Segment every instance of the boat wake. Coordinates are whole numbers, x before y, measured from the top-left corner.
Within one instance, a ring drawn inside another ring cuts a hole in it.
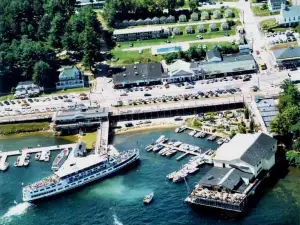
[[[116,214],[113,214],[114,224],[115,225],[122,225],[124,224],[120,221],[119,220]]]
[[[19,216],[25,213],[26,213],[27,209],[33,204],[27,203],[29,202],[25,202],[17,204],[16,203],[18,202],[15,202],[16,205],[13,206],[9,208],[7,212],[1,217],[1,219],[8,222],[11,221],[12,217],[17,216]]]

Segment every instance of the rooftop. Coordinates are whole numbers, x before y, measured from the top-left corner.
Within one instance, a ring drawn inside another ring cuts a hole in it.
[[[300,14],[300,6],[298,5],[294,5],[292,6],[286,6],[282,11],[281,9],[281,14],[284,18],[289,17],[298,17]]]
[[[258,162],[262,159],[269,159],[275,153],[271,147],[276,143],[276,140],[269,136],[264,133],[257,133],[255,134],[237,134],[231,139],[229,143],[226,143],[217,149],[216,153],[215,160],[232,161],[238,159],[240,159],[249,164],[253,166],[257,165]]]
[[[116,29],[113,31],[113,35],[117,35],[128,34],[137,33],[150,32],[159,31],[163,30],[163,27],[159,26],[142,26],[144,27],[139,27],[123,29]]]
[[[214,50],[208,50],[206,54],[207,59],[211,59],[215,57],[220,58],[221,58],[221,54],[220,53],[217,49],[212,49]]]
[[[256,68],[256,63],[252,55],[248,54],[234,54],[230,55],[224,55],[223,57],[223,61],[219,62],[202,62],[198,63],[198,66],[202,69],[203,73],[208,75],[212,74],[227,73],[234,72],[251,70],[255,70]]]
[[[63,68],[59,75],[59,79],[74,79],[75,72],[76,73],[81,71],[75,66],[67,66]]]
[[[276,60],[285,60],[297,58],[300,58],[300,48],[299,46],[297,47],[289,47],[289,48],[273,50],[273,55],[275,56]],[[299,10],[299,14],[300,16],[300,12]]]
[[[85,119],[91,118],[102,117],[106,117],[108,116],[109,108],[105,107],[104,108],[88,109],[84,111],[82,110],[72,110],[62,111],[58,111],[53,115],[52,120],[53,121],[65,120],[82,119],[87,118]]]
[[[234,190],[239,192],[242,193],[245,189],[247,187],[242,180],[242,178],[250,179],[254,178],[252,174],[246,173],[237,169],[233,168],[212,167],[199,182],[199,184],[204,186],[207,187],[212,187],[216,186],[219,187],[223,187],[230,190]]]
[[[168,71],[170,76],[173,77],[173,76],[188,75],[186,74],[192,75],[194,74],[192,70],[191,69],[191,63],[183,61],[184,60],[175,60],[177,61],[168,66]]]
[[[120,73],[113,75],[113,78],[114,84],[129,83],[133,83],[137,81],[146,80],[156,80],[166,75],[163,74],[163,69],[161,63],[146,63],[144,64],[137,64],[129,65],[122,67],[122,71]]]
[[[270,130],[270,122],[274,119],[278,112],[274,99],[261,99],[260,101],[256,103],[257,108],[267,129],[268,133]]]

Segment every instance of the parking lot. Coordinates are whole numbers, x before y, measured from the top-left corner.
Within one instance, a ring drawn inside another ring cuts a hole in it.
[[[86,94],[74,95],[76,94],[69,94],[67,95],[61,95],[45,97],[30,98],[22,99],[18,99],[3,101],[0,102],[0,117],[8,116],[21,115],[31,114],[38,113],[49,113],[54,112],[57,110],[63,110],[87,107],[90,103],[89,98]],[[99,103],[94,101],[93,104]]]
[[[274,45],[281,44],[285,43],[296,42],[297,40],[294,34],[294,31],[290,30],[289,30],[285,32],[281,32],[267,33],[266,35],[267,43],[270,45]]]

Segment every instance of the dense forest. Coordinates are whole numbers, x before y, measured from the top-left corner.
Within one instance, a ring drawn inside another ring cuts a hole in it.
[[[78,12],[75,11],[75,0],[0,0],[0,70],[1,74],[4,78],[6,88],[13,86],[17,82],[21,80],[28,80],[32,79],[37,83],[46,87],[52,87],[57,78],[57,70],[61,62],[55,55],[63,50],[72,51],[76,52],[79,60],[83,59],[83,62],[86,67],[91,67],[95,61],[100,58],[101,36],[102,31],[95,14],[91,8],[87,8],[83,9]]]
[[[279,99],[278,108],[279,112],[275,118],[271,123],[272,132],[276,132],[280,136],[282,140],[281,140],[289,150],[286,154],[286,157],[290,164],[294,165],[300,168],[300,93],[296,86],[289,80],[285,80],[282,85],[283,92],[280,94]]]

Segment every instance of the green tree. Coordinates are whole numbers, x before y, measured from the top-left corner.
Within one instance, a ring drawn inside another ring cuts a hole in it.
[[[64,25],[65,21],[63,15],[62,17],[61,13],[57,13],[51,22],[51,26],[49,34],[49,38],[48,39],[51,46],[55,48],[61,47],[61,38],[64,32]]]
[[[231,140],[236,134],[236,131],[232,130],[229,136]]]
[[[48,63],[47,63],[43,61],[38,61],[34,66],[33,81],[40,86],[44,87],[48,87],[51,86],[52,81],[51,76],[52,70]]]
[[[245,119],[249,119],[249,111],[247,107],[245,107],[244,111],[244,115]]]
[[[251,119],[249,125],[249,127],[250,131],[254,131],[254,121],[255,120]]]
[[[197,0],[189,0],[189,6],[192,12],[193,11],[197,8],[197,5],[199,1]]]

